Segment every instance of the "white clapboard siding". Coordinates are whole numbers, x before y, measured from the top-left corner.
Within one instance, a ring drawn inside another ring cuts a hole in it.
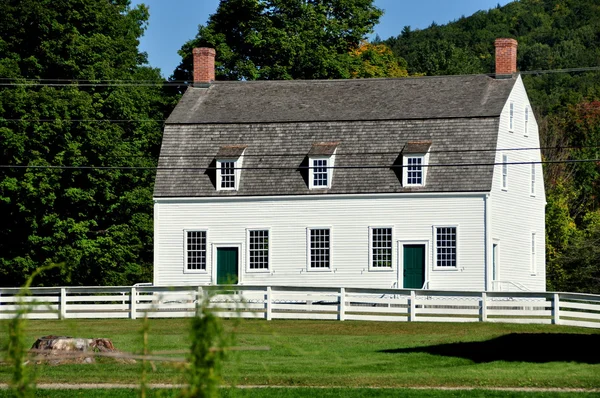
[[[490,195],[491,217],[489,251],[489,290],[493,288],[491,262],[492,244],[498,244],[496,281],[510,281],[515,283],[498,284],[497,288],[509,291],[519,290],[521,285],[529,291],[544,291],[546,279],[545,266],[545,206],[546,202],[542,166],[538,126],[531,108],[524,85],[519,76],[501,114],[492,188]],[[531,232],[536,232],[536,246],[535,273],[531,268]],[[503,155],[508,156],[507,189],[502,188],[502,169]],[[536,178],[535,196],[531,196],[531,165],[526,162],[535,162]],[[514,125],[512,131],[509,127],[510,102],[514,103]],[[525,107],[530,108],[527,135],[525,133]],[[530,150],[509,150],[514,148],[534,148]],[[509,163],[524,163],[513,165]]]
[[[426,194],[412,193],[406,194],[245,198],[156,199],[155,206],[155,286],[213,285],[216,277],[216,248],[222,246],[239,247],[239,285],[304,286],[380,288],[402,287],[401,257],[398,252],[398,242],[427,242],[426,275],[430,288],[454,290],[485,290],[485,217],[485,193],[468,193]],[[433,262],[433,226],[454,225],[458,227],[459,267],[453,272],[435,269]],[[307,265],[307,228],[329,228],[331,241],[331,268],[312,272]],[[393,233],[392,269],[371,269],[369,262],[369,227],[392,227]],[[248,269],[247,228],[269,229],[269,272],[257,272]],[[207,234],[207,262],[205,271],[187,271],[184,262],[184,235],[186,230],[205,230]]]

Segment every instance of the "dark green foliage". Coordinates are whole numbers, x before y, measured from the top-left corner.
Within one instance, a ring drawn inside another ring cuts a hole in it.
[[[152,184],[161,135],[162,120],[169,109],[170,101],[162,91],[162,79],[158,70],[143,66],[147,57],[138,51],[138,39],[143,33],[149,15],[146,7],[129,8],[129,0],[67,0],[58,2],[49,0],[1,0],[0,5],[0,77],[21,85],[1,86],[0,94],[0,164],[27,166],[94,166],[90,169],[0,168],[0,283],[3,287],[20,285],[26,276],[45,263],[65,262],[65,266],[59,271],[48,272],[36,281],[40,285],[104,285],[127,284],[150,280],[152,259]],[[153,86],[117,86],[108,84],[115,80],[134,80],[151,82]],[[146,170],[100,169],[109,166],[136,166],[150,168]],[[37,78],[48,84],[62,78],[60,86],[36,85]]]
[[[217,80],[228,80],[350,78],[353,60],[349,52],[357,48],[382,15],[382,11],[373,5],[373,0],[221,0],[216,13],[211,15],[206,25],[200,27],[196,38],[184,44],[179,53],[184,59],[173,75],[178,81],[191,79],[192,49],[196,47],[214,47],[217,51]]]

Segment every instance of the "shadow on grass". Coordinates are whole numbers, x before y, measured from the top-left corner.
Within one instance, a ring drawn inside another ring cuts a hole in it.
[[[522,334],[512,333],[489,340],[480,342],[453,343],[402,349],[390,349],[378,351],[384,353],[396,354],[409,353],[426,353],[434,355],[457,357],[468,359],[478,363],[498,361],[542,363],[549,362],[577,362],[591,364],[600,364],[600,334],[593,335],[581,334]]]

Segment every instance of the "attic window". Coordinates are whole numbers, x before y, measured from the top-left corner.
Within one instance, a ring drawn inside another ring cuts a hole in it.
[[[404,186],[425,186],[426,182],[427,168],[429,157],[429,150],[432,143],[431,141],[413,141],[406,144],[402,152],[403,158],[402,180]]]
[[[309,189],[324,189],[331,188],[333,173],[333,169],[335,161],[335,155],[339,142],[325,142],[313,144],[311,149],[308,154],[309,164]]]
[[[245,145],[230,145],[228,146],[222,146],[219,150],[216,157],[216,175],[217,173],[216,186],[217,190],[238,190],[241,172],[243,157],[246,147]]]

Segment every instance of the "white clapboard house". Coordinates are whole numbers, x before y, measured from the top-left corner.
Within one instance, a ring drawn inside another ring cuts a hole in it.
[[[214,49],[194,49],[194,81],[166,122],[155,186],[154,284],[160,286],[221,284],[445,289],[458,290],[545,290],[545,200],[538,128],[521,78],[516,71],[516,40],[499,38],[496,42],[496,75],[484,75],[351,80],[226,82],[214,81]]]

